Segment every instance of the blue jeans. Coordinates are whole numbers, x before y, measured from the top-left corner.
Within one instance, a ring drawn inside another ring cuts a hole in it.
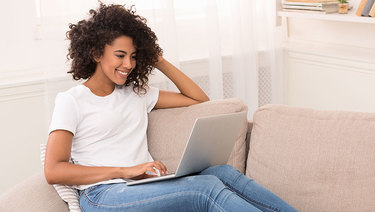
[[[238,211],[242,212],[249,211],[296,211],[296,210],[274,194],[267,190],[232,167],[228,165],[221,165],[208,168],[204,170],[197,175],[178,178],[170,180],[132,186],[128,186],[124,183],[110,184],[104,184],[90,187],[80,192],[80,204],[81,208],[84,212],[105,211],[150,211],[156,212],[161,211]]]

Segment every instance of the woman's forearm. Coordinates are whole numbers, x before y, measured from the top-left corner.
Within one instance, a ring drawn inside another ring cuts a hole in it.
[[[44,172],[46,180],[50,184],[84,185],[98,182],[115,178],[126,178],[128,173],[128,168],[108,167],[92,167],[84,166],[73,164],[68,162],[70,157],[70,153],[72,145],[73,134],[69,131],[63,130],[56,130],[51,132],[49,136],[45,155]]]
[[[83,185],[90,184],[98,182],[118,178],[126,178],[123,173],[126,173],[125,168],[115,167],[92,167],[84,166],[73,164],[66,162],[60,162],[55,164],[51,167],[45,166],[44,170],[46,179],[49,184],[55,184],[78,185]]]
[[[160,57],[158,62],[155,67],[158,69],[172,81],[176,86],[182,94],[190,98],[199,102],[209,101],[208,97],[201,88],[197,85],[187,76],[180,70],[162,57]]]

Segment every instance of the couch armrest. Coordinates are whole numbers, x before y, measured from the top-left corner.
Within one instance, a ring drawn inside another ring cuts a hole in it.
[[[68,207],[66,203],[59,197],[56,191],[52,186],[47,183],[42,172],[32,176],[14,187],[9,191],[4,194],[0,197],[0,211],[25,212],[23,211],[36,212],[69,212]]]

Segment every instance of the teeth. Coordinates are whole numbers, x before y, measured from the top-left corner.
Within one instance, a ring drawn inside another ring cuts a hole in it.
[[[126,76],[128,73],[120,71],[118,71],[119,73]]]

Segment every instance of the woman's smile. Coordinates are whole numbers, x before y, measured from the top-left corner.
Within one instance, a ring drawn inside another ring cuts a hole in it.
[[[121,69],[115,69],[115,71],[121,76],[119,77],[128,78],[126,77],[130,74],[131,70]]]

